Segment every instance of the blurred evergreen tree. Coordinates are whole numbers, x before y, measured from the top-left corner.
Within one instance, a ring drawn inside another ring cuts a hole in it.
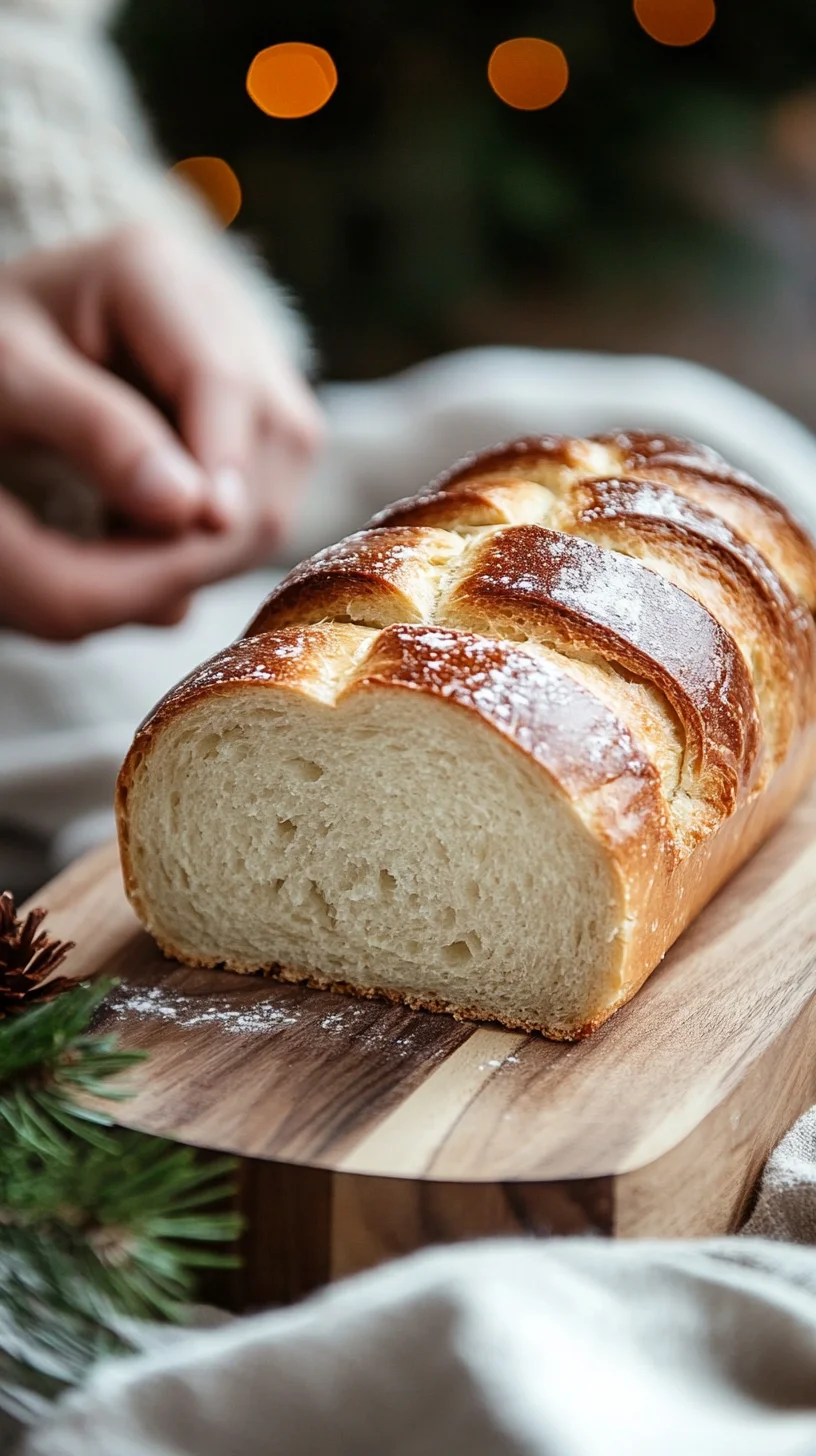
[[[489,5],[483,0],[397,0],[338,5],[332,0],[131,0],[118,34],[170,160],[197,154],[223,155],[241,178],[245,202],[237,226],[255,239],[278,274],[294,288],[315,325],[327,369],[334,377],[368,374],[458,344],[461,307],[480,299],[524,298],[526,289],[613,285],[623,279],[662,280],[691,269],[697,278],[734,286],[761,262],[742,236],[697,208],[677,158],[758,151],[767,108],[776,98],[811,82],[816,50],[816,5],[810,0],[720,0],[717,22],[704,41],[683,50],[658,45],[639,28],[628,0],[549,0]],[[245,92],[245,74],[254,53],[268,45],[295,38],[327,47],[339,68],[339,88],[323,112],[297,121],[275,120],[258,111]],[[551,108],[537,113],[516,112],[495,98],[487,82],[486,63],[495,44],[514,35],[541,35],[563,46],[572,73],[566,95]]]

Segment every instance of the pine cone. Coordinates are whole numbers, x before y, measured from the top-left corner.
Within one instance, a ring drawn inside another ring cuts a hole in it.
[[[0,894],[0,1019],[13,1012],[25,1009],[32,1004],[49,1000],[76,983],[69,979],[60,977],[43,984],[73,948],[73,942],[61,942],[39,929],[47,913],[39,908],[30,912],[24,920],[17,917],[14,897],[9,891]]]

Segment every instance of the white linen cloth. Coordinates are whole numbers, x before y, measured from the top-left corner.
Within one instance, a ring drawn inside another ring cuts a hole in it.
[[[772,1154],[765,1168],[755,1208],[744,1230],[747,1235],[816,1246],[816,1107],[811,1107],[795,1124]]]
[[[816,438],[792,418],[752,392],[704,368],[678,360],[495,348],[465,351],[420,365],[392,378],[370,383],[326,386],[322,394],[329,421],[329,449],[306,497],[289,553],[295,559],[357,528],[381,506],[422,486],[462,454],[526,432],[559,431],[581,434],[628,425],[695,437],[720,449],[731,462],[751,472],[816,529]],[[114,777],[138,721],[173,682],[240,632],[275,577],[258,574],[202,593],[189,620],[174,630],[128,627],[72,645],[50,645],[8,633],[0,635],[0,882],[14,885],[20,869],[20,830],[41,849],[38,863],[28,871],[32,886],[112,831],[110,807]]]
[[[237,1322],[144,1357],[101,1368],[85,1390],[69,1397],[23,1447],[22,1456],[347,1456],[735,1456],[809,1456],[816,1450],[816,1251],[752,1240],[607,1245],[590,1239],[537,1244],[517,1242],[434,1250],[350,1281],[291,1310]]]

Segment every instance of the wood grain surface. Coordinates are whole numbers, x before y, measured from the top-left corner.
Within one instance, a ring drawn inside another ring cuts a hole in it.
[[[708,1140],[740,1144],[734,1127],[718,1122],[718,1108],[751,1120],[746,1086],[760,1108],[765,1088],[776,1078],[774,1113],[763,1115],[733,1174],[728,1216],[745,1197],[745,1171],[811,1093],[816,1031],[810,1002],[816,985],[816,792],[811,792],[786,824],[698,918],[636,998],[587,1041],[571,1046],[450,1018],[278,983],[273,979],[185,969],[163,959],[136,922],[123,897],[115,849],[108,846],[76,864],[35,898],[50,908],[53,930],[78,941],[66,970],[79,978],[104,972],[121,978],[98,1023],[117,1032],[123,1046],[151,1051],[150,1063],[134,1082],[136,1095],[116,1112],[129,1125],[191,1143],[300,1169],[323,1169],[336,1176],[331,1195],[336,1210],[352,1186],[361,1224],[362,1174],[377,1182],[381,1199],[388,1180],[492,1186],[484,1195],[496,1199],[496,1187],[629,1177],[617,1187],[617,1219],[640,1230],[653,1192],[649,1170],[662,1163],[681,1193],[691,1174],[681,1152],[703,1138],[694,1155],[699,1163]],[[586,1198],[567,1196],[571,1207],[587,1208]]]

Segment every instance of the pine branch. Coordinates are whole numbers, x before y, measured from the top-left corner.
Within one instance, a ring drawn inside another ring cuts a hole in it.
[[[59,998],[0,1021],[0,1119],[17,1139],[44,1155],[59,1159],[65,1156],[66,1136],[79,1136],[100,1148],[106,1144],[99,1127],[110,1126],[112,1119],[105,1111],[76,1102],[76,1096],[117,1101],[130,1095],[128,1089],[110,1087],[110,1081],[144,1060],[144,1053],[119,1051],[114,1038],[87,1035],[85,1029],[97,1007],[116,983],[110,980],[75,986]]]
[[[182,1320],[193,1290],[195,1268],[234,1265],[237,1258],[212,1246],[233,1243],[241,1226],[237,1214],[221,1211],[232,1200],[231,1159],[221,1159],[202,1165],[193,1150],[112,1126],[108,1112],[77,1102],[77,1097],[110,1100],[130,1095],[127,1088],[111,1084],[143,1059],[143,1054],[119,1051],[114,1038],[87,1033],[92,1015],[114,982],[74,986],[54,1000],[44,1000],[37,980],[35,1002],[0,1019],[0,1407],[25,1421],[36,1417],[59,1392],[81,1379],[100,1356],[133,1349],[127,1320]],[[5,976],[15,958],[38,970],[58,951],[39,930],[41,916],[11,927],[12,951],[5,941]],[[0,949],[11,908],[0,896]]]
[[[224,1204],[233,1192],[226,1178],[233,1165],[228,1158],[199,1166],[193,1150],[126,1131],[114,1133],[115,1147],[95,1148],[75,1139],[69,1156],[56,1165],[21,1144],[1,1154],[3,1198],[0,1213],[0,1406],[21,1419],[40,1415],[46,1402],[82,1378],[102,1355],[129,1353],[132,1345],[125,1331],[126,1318],[182,1322],[194,1287],[193,1272],[198,1267],[230,1267],[238,1262],[233,1254],[216,1252],[210,1245],[235,1240],[241,1227],[239,1216],[225,1211],[188,1211],[185,1205]]]

